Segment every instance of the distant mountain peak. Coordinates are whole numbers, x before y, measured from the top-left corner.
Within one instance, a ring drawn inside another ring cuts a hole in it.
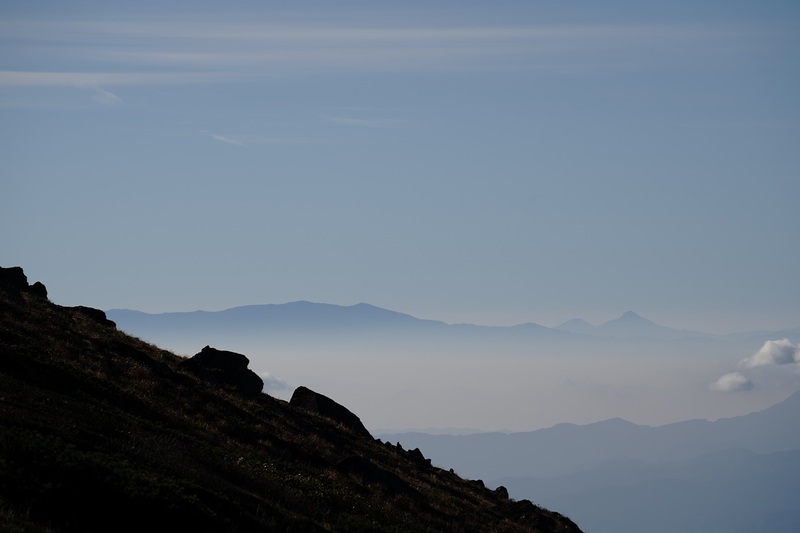
[[[619,334],[629,334],[645,328],[651,332],[656,329],[667,329],[645,318],[634,311],[630,310],[625,312],[619,317],[600,324],[601,325],[595,326],[582,319],[578,318],[567,321],[557,327],[559,329],[576,333],[591,334],[606,334],[610,335]]]
[[[677,338],[685,334],[684,332],[660,325],[644,317],[633,311],[630,310],[623,313],[620,317],[601,324],[596,329],[597,332],[609,336],[625,338],[641,337],[662,338]]]
[[[614,325],[635,326],[650,326],[663,327],[633,311],[629,310],[617,318],[599,325],[600,328]]]
[[[624,321],[632,321],[652,323],[651,321],[643,317],[634,311],[628,310],[621,315],[617,320]]]

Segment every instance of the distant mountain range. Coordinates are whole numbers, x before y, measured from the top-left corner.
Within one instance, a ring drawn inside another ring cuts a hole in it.
[[[441,321],[420,319],[413,316],[363,303],[347,306],[300,301],[288,303],[242,306],[214,312],[203,311],[151,314],[133,310],[113,309],[107,311],[107,316],[125,331],[158,342],[168,342],[188,338],[196,338],[199,331],[207,337],[267,338],[273,341],[301,339],[305,340],[339,338],[377,338],[389,341],[399,341],[409,338],[442,342],[462,341],[557,342],[571,341],[630,340],[683,341],[723,340],[750,341],[756,345],[769,339],[786,337],[796,343],[800,338],[800,328],[781,331],[761,332],[750,332],[721,336],[695,331],[674,329],[657,324],[631,311],[626,312],[618,318],[596,326],[579,319],[570,320],[554,329],[530,322],[513,326],[489,326],[470,324],[449,324]]]
[[[410,447],[419,447],[436,462],[451,464],[459,474],[486,480],[490,486],[503,484],[513,493],[547,506],[558,507],[580,522],[589,531],[603,533],[666,532],[671,531],[694,532],[719,531],[743,533],[753,531],[800,532],[800,514],[795,503],[800,489],[800,391],[776,405],[756,413],[717,421],[693,420],[654,427],[637,425],[618,418],[586,425],[559,424],[551,428],[521,433],[487,433],[455,436],[418,433],[387,434],[379,437]]]
[[[743,449],[759,454],[800,449],[800,391],[779,404],[755,413],[716,421],[693,420],[652,427],[636,424],[617,418],[585,425],[563,424],[530,432],[504,433],[493,432],[464,435],[434,435],[423,433],[401,433],[382,435],[385,439],[402,442],[404,446],[419,447],[427,452],[434,461],[445,459],[458,470],[483,479],[532,476],[543,477],[561,476],[600,464],[623,460],[651,463],[687,460],[711,453],[733,449]]]
[[[346,329],[392,329],[410,327],[421,329],[444,327],[446,323],[435,321],[418,319],[413,316],[362,303],[350,306],[343,306],[303,301],[289,303],[241,306],[219,311],[172,312],[155,314],[123,309],[114,309],[107,311],[107,315],[119,325],[132,325],[161,330],[181,331],[188,328],[205,327],[244,330],[273,330],[294,332],[309,330],[326,331]]]
[[[628,311],[619,317],[596,326],[592,325],[581,319],[574,319],[561,324],[557,329],[583,335],[624,338],[637,338],[672,339],[690,337],[706,337],[710,335],[698,331],[678,330],[660,325],[645,318],[632,311]]]

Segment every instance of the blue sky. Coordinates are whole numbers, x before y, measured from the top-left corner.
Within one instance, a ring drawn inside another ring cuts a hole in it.
[[[576,316],[600,323],[631,309],[666,325],[718,332],[800,326],[799,230],[800,226],[800,8],[796,2],[573,2],[299,2],[141,2],[125,4],[79,2],[6,2],[0,8],[0,263],[23,266],[31,279],[45,281],[55,303],[153,311],[220,309],[247,304],[306,300],[343,304],[366,302],[426,318],[492,324],[538,322],[551,327]]]

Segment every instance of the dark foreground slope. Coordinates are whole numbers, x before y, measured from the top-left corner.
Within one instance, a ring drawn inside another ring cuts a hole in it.
[[[49,303],[42,285],[28,286],[21,270],[0,269],[0,530],[12,532],[181,530],[198,532],[249,531],[580,531],[570,520],[525,501],[509,500],[504,490],[490,491],[481,482],[464,480],[451,472],[431,466],[417,449],[412,452],[375,440],[356,427],[308,411],[309,404],[332,408],[324,397],[307,399],[312,392],[304,390],[306,404],[293,405],[262,394],[246,394],[223,379],[212,379],[215,371],[199,370],[182,358],[120,332],[99,312],[85,308],[66,308]]]

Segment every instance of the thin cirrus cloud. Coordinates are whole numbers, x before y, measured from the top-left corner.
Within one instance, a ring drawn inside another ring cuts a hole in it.
[[[310,144],[315,141],[307,139],[281,138],[273,137],[265,137],[246,135],[224,135],[208,132],[207,135],[213,139],[222,143],[244,147],[248,147],[256,145],[293,145]]]
[[[35,40],[38,36],[67,44],[105,44],[144,40],[148,43],[171,42],[185,45],[202,44],[218,46],[223,43],[265,44],[335,46],[359,45],[363,46],[386,45],[487,44],[491,45],[526,42],[537,45],[537,50],[569,49],[598,43],[622,45],[629,45],[636,41],[670,42],[712,37],[729,30],[721,26],[678,24],[626,24],[556,25],[435,26],[421,27],[417,22],[412,26],[388,26],[377,21],[371,25],[357,24],[334,20],[318,23],[265,23],[181,18],[170,21],[66,20],[8,20],[0,23],[4,39],[23,41]]]
[[[386,127],[405,122],[405,120],[395,119],[380,119],[345,116],[330,116],[326,119],[334,123],[350,126],[361,127]]]
[[[108,88],[113,87],[163,86],[174,85],[205,84],[233,81],[236,77],[217,72],[117,72],[61,71],[57,72],[47,71],[22,71],[0,70],[0,107],[27,108],[50,107],[51,100],[39,101],[32,100],[32,90],[59,91],[72,90],[85,91],[91,94],[94,102],[105,107],[115,107],[124,104],[123,99]]]
[[[99,103],[106,106],[117,106],[123,104],[123,100],[117,95],[112,92],[97,86],[96,91],[95,100]]]
[[[227,144],[246,147],[248,144],[241,140],[237,138],[229,136],[221,135],[217,134],[209,133],[209,136],[215,140]]]
[[[217,81],[221,81],[223,77],[222,73],[194,72],[82,72],[21,71],[1,70],[0,75],[0,86],[11,87],[65,87],[98,89],[100,87],[142,85],[163,85]]]
[[[590,64],[596,69],[599,52],[623,51],[626,63],[631,61],[631,53],[647,46],[649,53],[640,57],[643,64],[653,61],[652,51],[659,48],[671,54],[683,49],[689,59],[699,54],[703,43],[730,36],[731,28],[674,24],[644,25],[403,27],[387,27],[379,23],[363,26],[334,21],[313,25],[194,20],[124,22],[111,20],[73,21],[21,20],[0,23],[0,43],[13,44],[23,55],[30,50],[29,71],[10,70],[0,73],[0,85],[33,86],[98,86],[188,83],[238,79],[233,75],[264,77],[289,75],[293,73],[336,69],[389,70],[532,68],[564,68]],[[55,60],[66,70],[52,71]],[[132,72],[133,68],[144,68],[143,72]]]

